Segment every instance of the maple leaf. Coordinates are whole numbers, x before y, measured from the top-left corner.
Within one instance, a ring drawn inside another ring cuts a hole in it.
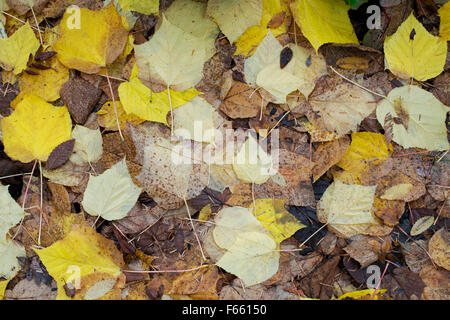
[[[71,139],[71,119],[66,107],[55,107],[36,95],[27,93],[10,116],[1,119],[1,123],[3,134],[3,142],[5,147],[5,151],[11,158],[27,163],[33,160],[47,161],[50,154],[55,147],[64,142]]]

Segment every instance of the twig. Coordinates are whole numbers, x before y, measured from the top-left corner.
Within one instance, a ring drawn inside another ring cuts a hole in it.
[[[108,70],[107,65],[105,68],[106,72],[106,76],[112,99],[114,108],[115,114],[116,119],[119,133],[122,141],[124,141],[124,138],[120,127],[120,123],[118,117],[117,108],[116,106],[114,94],[110,80],[109,73],[108,75]]]
[[[38,22],[34,11],[33,6],[30,5],[30,8],[33,15],[36,26],[39,34],[40,42],[41,46],[43,47],[44,45],[42,37],[41,30],[40,30]]]
[[[200,240],[198,237],[197,233],[195,229],[195,227],[192,220],[188,204],[187,203],[186,198],[184,195],[183,197],[186,207],[188,214],[188,218],[189,216],[191,226],[193,230],[195,236],[197,240],[202,256],[204,260],[207,260],[204,254]]]
[[[302,251],[303,249],[301,247],[314,236],[322,229],[329,224],[328,223],[328,222],[322,226],[318,229],[310,236],[301,244],[298,246],[300,247],[299,249],[285,250],[274,250],[276,251],[285,252],[289,252]]]
[[[382,274],[382,275],[379,280],[375,289],[371,298],[371,300],[374,300],[375,297],[380,285],[381,285],[382,279],[383,279],[386,272],[390,263],[391,262],[387,260],[387,263],[385,268]]]

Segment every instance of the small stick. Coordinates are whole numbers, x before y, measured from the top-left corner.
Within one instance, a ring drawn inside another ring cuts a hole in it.
[[[186,207],[188,214],[188,218],[189,216],[191,226],[193,230],[195,236],[199,245],[200,250],[203,258],[205,260],[207,260],[203,252],[202,246],[199,237],[198,239],[197,231],[196,233],[195,227],[192,220],[188,204],[187,203],[186,198],[184,195],[183,197]]]
[[[124,138],[121,130],[119,121],[118,117],[117,108],[116,106],[114,94],[110,80],[110,78],[108,73],[108,69],[107,67],[105,68],[106,72],[106,76],[108,84],[112,98],[115,113],[118,129],[119,133],[122,141],[124,141]]]
[[[44,45],[42,37],[41,30],[40,30],[38,22],[34,11],[33,6],[30,5],[30,8],[32,12],[36,26],[39,34],[40,42],[41,46],[43,47]]]
[[[391,262],[387,260],[387,263],[385,268],[379,281],[378,282],[376,287],[371,298],[371,300],[374,300],[376,294],[379,288],[379,287],[381,284],[382,279],[383,279],[386,272],[390,263]]]
[[[213,265],[203,265],[201,266],[189,269],[179,270],[153,270],[155,271],[145,270],[140,271],[138,270],[122,270],[123,272],[134,273],[180,273],[193,271],[208,267]]]

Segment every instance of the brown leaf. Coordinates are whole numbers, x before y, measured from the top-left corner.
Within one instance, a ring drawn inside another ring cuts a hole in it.
[[[52,195],[52,201],[56,208],[62,212],[71,212],[71,204],[69,194],[66,188],[62,185],[54,183],[50,181],[49,180],[47,184],[49,188]]]
[[[270,21],[268,22],[267,27],[268,28],[274,29],[280,27],[282,24],[286,16],[286,12],[282,11],[284,12],[280,12],[274,15]]]
[[[428,245],[429,253],[434,262],[438,265],[450,271],[450,233],[443,228],[434,234],[430,240]]]
[[[88,82],[78,77],[74,79],[70,80],[63,85],[60,91],[61,99],[63,100],[75,122],[78,124],[84,124],[87,120],[89,115],[93,110],[102,95],[102,91]]]
[[[231,88],[225,98],[224,102],[221,104],[220,109],[224,113],[231,118],[235,119],[240,118],[249,118],[256,117],[260,113],[262,108],[266,106],[267,102],[264,102],[259,93],[254,89],[246,84],[241,82],[235,82]]]
[[[376,239],[371,237],[365,236],[356,236],[354,240],[347,246],[343,249],[350,255],[350,257],[354,259],[360,263],[361,267],[365,267],[369,265],[378,260],[378,255],[375,251],[374,253],[373,246],[368,242],[372,239]]]
[[[345,153],[350,145],[350,140],[347,136],[343,137],[343,138],[321,144],[318,148],[314,151],[312,159],[315,165],[312,171],[315,183],[324,173],[334,165],[338,163]]]
[[[49,170],[53,170],[60,167],[65,163],[67,162],[71,155],[75,144],[75,139],[71,139],[58,145],[51,153],[46,163],[46,169]]]

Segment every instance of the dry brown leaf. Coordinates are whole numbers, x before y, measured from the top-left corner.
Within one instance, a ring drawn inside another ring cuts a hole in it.
[[[378,260],[378,253],[375,252],[373,247],[370,243],[371,240],[376,239],[371,237],[365,236],[356,236],[350,244],[343,249],[350,255],[351,259],[352,258],[359,262],[363,268],[369,265]]]
[[[442,228],[433,235],[428,244],[429,253],[434,262],[438,265],[450,271],[450,233],[443,228]]]
[[[246,84],[241,82],[235,81],[231,88],[228,92],[223,102],[219,109],[232,119],[243,118],[249,118],[256,117],[267,104],[267,101],[263,100],[258,91]]]
[[[334,165],[340,161],[342,157],[346,152],[350,144],[350,140],[346,135],[345,137],[329,142],[323,143],[315,150],[313,154],[312,159],[315,165],[312,171],[314,180],[314,182],[318,180],[329,169]]]

